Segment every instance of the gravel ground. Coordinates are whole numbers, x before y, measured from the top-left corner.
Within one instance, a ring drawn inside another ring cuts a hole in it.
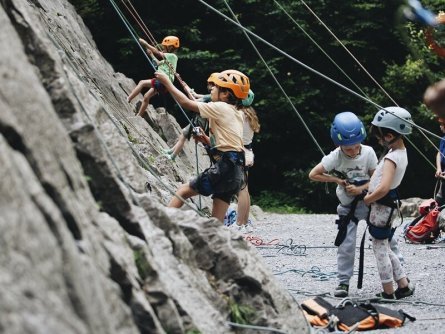
[[[317,294],[328,294],[325,298],[334,305],[342,299],[333,297],[333,291],[337,284],[336,275],[336,248],[333,244],[336,234],[335,215],[283,215],[266,213],[256,220],[254,233],[248,235],[253,237],[251,243],[260,238],[264,244],[270,242],[291,245],[305,245],[307,249],[295,247],[292,253],[289,248],[284,248],[278,252],[277,246],[256,246],[259,253],[263,256],[264,260],[285,288],[289,290],[299,303]],[[396,231],[401,251],[405,259],[405,268],[409,278],[417,286],[414,296],[384,306],[397,310],[401,309],[407,313],[417,318],[415,322],[406,321],[405,325],[398,329],[392,329],[368,331],[370,333],[445,333],[445,305],[444,262],[445,248],[438,248],[428,249],[426,245],[407,244],[400,235],[403,228],[398,228]],[[357,274],[351,279],[350,297],[369,298],[382,290],[369,238],[367,237],[365,251],[365,272],[362,290],[357,289]],[[357,240],[358,247],[365,227],[365,222],[360,222]],[[357,247],[355,272],[358,272],[358,258],[359,252]],[[435,247],[444,247],[445,243],[438,243]],[[405,223],[413,219],[405,219]]]

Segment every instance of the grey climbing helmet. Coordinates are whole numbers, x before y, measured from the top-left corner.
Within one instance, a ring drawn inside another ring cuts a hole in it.
[[[375,116],[371,124],[377,127],[387,128],[392,130],[402,135],[407,135],[411,134],[412,130],[412,120],[411,115],[406,109],[399,107],[391,106],[393,107],[387,107],[378,111]]]

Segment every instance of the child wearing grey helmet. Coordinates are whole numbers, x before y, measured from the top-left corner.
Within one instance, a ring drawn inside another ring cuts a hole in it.
[[[364,203],[370,207],[370,213],[368,221],[369,232],[372,237],[372,245],[382,286],[384,291],[376,295],[385,299],[399,299],[407,297],[414,293],[414,286],[410,283],[398,258],[389,246],[394,230],[392,223],[397,215],[399,200],[395,190],[400,184],[405,173],[408,162],[403,136],[411,133],[412,129],[411,114],[406,110],[399,107],[388,107],[378,111],[372,122],[371,133],[379,139],[379,144],[388,149],[388,153],[381,159],[370,181],[367,194],[364,198]],[[398,288],[394,291],[394,281]]]

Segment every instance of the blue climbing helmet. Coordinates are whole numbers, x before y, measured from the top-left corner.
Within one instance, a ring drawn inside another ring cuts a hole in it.
[[[254,94],[252,90],[250,89],[249,88],[248,95],[245,99],[242,100],[242,105],[245,107],[250,107],[253,102],[254,98]]]
[[[331,137],[335,145],[340,146],[345,146],[352,145],[363,142],[366,137],[366,131],[363,124],[359,118],[352,112],[347,111],[337,114],[335,117],[330,130]]]

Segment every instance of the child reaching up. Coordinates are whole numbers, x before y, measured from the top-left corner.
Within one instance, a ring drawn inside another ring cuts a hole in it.
[[[175,75],[178,59],[177,55],[175,54],[180,45],[178,36],[166,36],[162,42],[163,52],[159,51],[158,49],[151,45],[143,39],[139,39],[139,42],[145,47],[147,52],[156,64],[159,71],[165,73],[170,81],[173,82]],[[165,87],[155,78],[151,79],[141,80],[129,95],[126,101],[130,102],[139,94],[143,88],[149,88],[148,92],[144,94],[143,101],[137,115],[142,117],[145,113],[151,97],[158,93],[165,93]]]
[[[237,70],[227,70],[218,74],[214,80],[214,84],[211,89],[211,103],[193,101],[176,88],[165,74],[159,71],[155,73],[156,78],[162,83],[176,101],[185,109],[198,113],[209,120],[210,138],[204,140],[210,147],[208,151],[212,162],[211,166],[189,182],[180,186],[176,192],[176,196],[172,198],[168,206],[178,208],[182,207],[183,200],[199,194],[206,196],[212,195],[213,201],[212,215],[222,222],[233,195],[237,194],[244,182],[243,165],[244,167],[243,134],[243,121],[242,112],[239,108],[242,100],[247,97],[250,86],[249,78]]]
[[[365,205],[370,205],[370,213],[368,221],[369,232],[372,237],[372,246],[375,256],[378,270],[383,289],[377,296],[386,299],[399,299],[407,297],[414,293],[414,287],[410,284],[398,258],[390,248],[389,243],[392,238],[393,230],[391,226],[393,221],[397,215],[398,207],[396,189],[402,181],[408,162],[403,136],[412,133],[411,116],[407,110],[399,107],[388,107],[377,112],[372,122],[371,133],[379,139],[379,144],[388,149],[388,153],[381,159],[370,181],[367,194],[364,198]],[[394,290],[393,282],[397,284],[398,289]]]

